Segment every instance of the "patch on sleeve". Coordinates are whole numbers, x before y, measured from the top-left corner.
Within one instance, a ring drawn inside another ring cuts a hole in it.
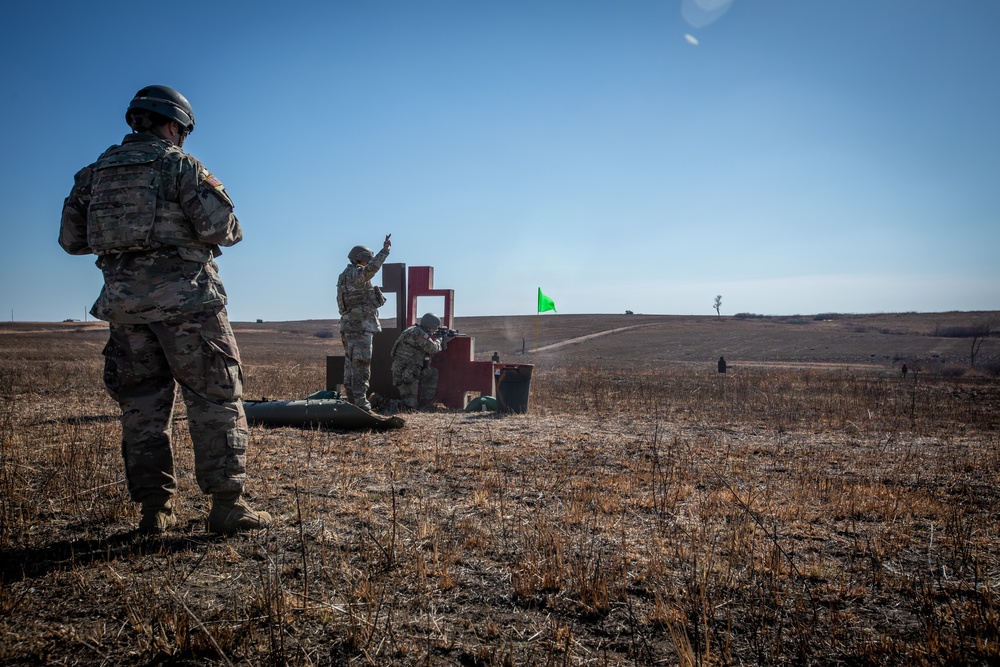
[[[203,181],[213,188],[222,189],[223,185],[221,181],[209,172],[205,172],[203,179]]]

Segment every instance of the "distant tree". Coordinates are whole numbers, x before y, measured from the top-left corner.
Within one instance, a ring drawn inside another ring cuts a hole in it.
[[[714,301],[713,307],[717,312],[717,317],[721,317],[720,308],[721,308],[722,296],[717,294]]]
[[[626,310],[625,313],[627,315],[632,315],[635,313],[631,310]]]
[[[976,358],[985,339],[991,335],[991,323],[988,322],[975,324],[972,328],[972,340],[970,356],[970,367],[974,367]]]

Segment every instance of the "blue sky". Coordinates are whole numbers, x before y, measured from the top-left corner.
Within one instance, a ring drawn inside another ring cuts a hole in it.
[[[124,110],[135,91],[148,84],[173,85],[192,101],[198,126],[184,147],[221,179],[234,199],[246,238],[218,259],[235,321],[336,318],[335,281],[353,244],[377,246],[392,232],[394,262],[435,266],[435,287],[454,289],[457,316],[532,314],[538,286],[554,300],[560,313],[713,314],[714,295],[722,295],[722,313],[800,314],[1000,309],[1000,39],[1000,1],[976,0],[336,0],[327,3],[6,2],[0,12],[0,119],[6,131],[0,174],[0,320],[82,319],[101,286],[92,258],[67,256],[56,243],[61,207],[75,172],[125,135]]]

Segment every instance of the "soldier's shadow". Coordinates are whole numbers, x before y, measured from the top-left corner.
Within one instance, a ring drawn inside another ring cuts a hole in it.
[[[106,562],[152,554],[178,553],[195,550],[206,544],[224,539],[220,536],[210,534],[196,535],[146,536],[134,530],[102,538],[63,540],[40,547],[23,549],[0,549],[0,583],[7,585],[25,579],[39,578],[56,571],[67,571],[75,567],[100,562]]]

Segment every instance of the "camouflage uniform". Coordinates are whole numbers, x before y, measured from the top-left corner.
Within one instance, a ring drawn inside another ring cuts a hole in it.
[[[386,300],[380,289],[372,284],[371,280],[389,255],[389,250],[382,248],[365,267],[351,262],[339,276],[337,287],[337,299],[340,316],[340,329],[345,357],[343,384],[349,400],[360,407],[370,409],[367,395],[371,372],[373,334],[381,331],[377,310]]]
[[[422,326],[414,325],[403,331],[391,349],[392,362],[391,367],[393,383],[405,405],[411,408],[416,408],[421,404],[426,404],[432,401],[436,393],[439,372],[428,363],[425,367],[425,359],[441,351],[442,347],[441,343],[433,338]]]
[[[238,348],[224,308],[227,298],[213,258],[220,253],[218,246],[230,246],[242,240],[242,230],[223,185],[196,160],[171,143],[149,132],[128,134],[120,146],[112,146],[94,163],[76,173],[74,187],[64,203],[59,243],[70,255],[97,254],[105,284],[90,313],[110,323],[110,338],[104,350],[106,389],[122,408],[123,454],[130,495],[135,500],[173,495],[176,491],[171,440],[175,387],[179,382],[186,405],[195,458],[195,471],[199,487],[206,493],[240,493],[244,485],[248,429],[242,403],[242,373]]]

